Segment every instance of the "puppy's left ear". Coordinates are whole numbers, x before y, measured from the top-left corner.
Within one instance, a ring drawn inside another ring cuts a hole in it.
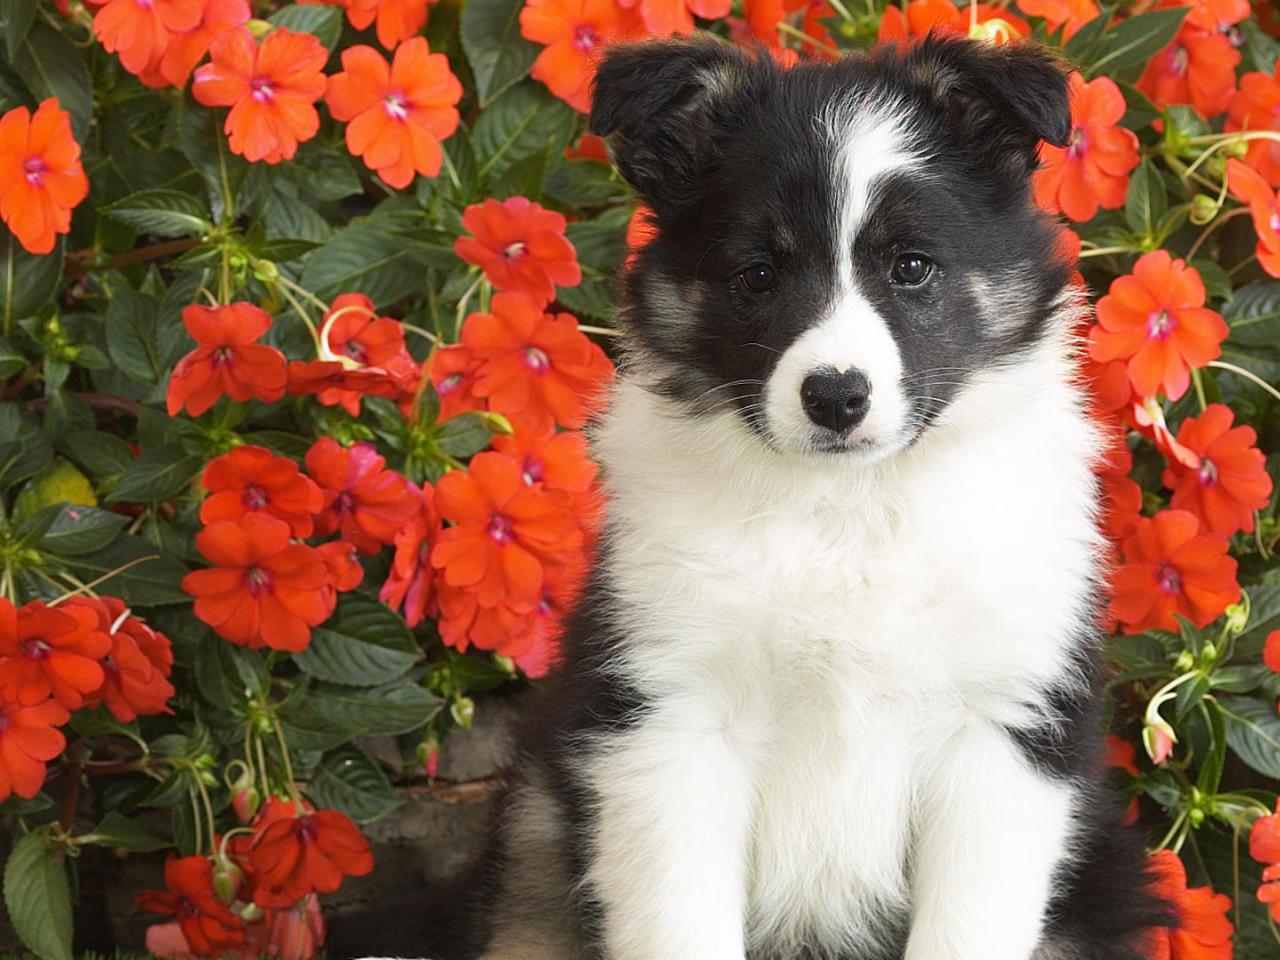
[[[947,39],[932,35],[900,55],[910,74],[927,88],[935,102],[947,115],[951,125],[983,163],[1004,174],[1026,176],[1036,168],[1039,141],[1043,140],[1055,146],[1066,146],[1072,133],[1067,78],[1063,64],[1045,47],[1027,42],[1001,45],[966,39]]]

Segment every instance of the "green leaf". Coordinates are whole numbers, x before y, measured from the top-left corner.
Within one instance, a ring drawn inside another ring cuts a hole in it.
[[[1249,19],[1237,25],[1245,37],[1248,60],[1252,61],[1251,69],[1270,74],[1274,73],[1277,60],[1280,59],[1280,42],[1266,34],[1255,20]]]
[[[1133,173],[1129,184],[1124,211],[1126,222],[1135,235],[1144,238],[1156,238],[1158,226],[1167,208],[1167,198],[1165,185],[1157,169],[1150,159],[1144,159]]]
[[[583,280],[578,286],[571,288],[561,288],[557,293],[557,300],[564,306],[580,317],[606,321],[612,321],[616,313],[616,304],[612,293],[611,282],[585,275]]]
[[[25,368],[27,364],[26,358],[6,339],[0,336],[0,379],[8,378]]]
[[[308,783],[307,794],[318,807],[340,810],[360,825],[371,823],[387,815],[402,805],[405,801],[396,794],[381,768],[364,753],[355,747],[345,746],[326,755]]]
[[[308,201],[336,201],[361,194],[363,187],[348,152],[314,140],[301,147],[293,161],[284,167],[285,172]],[[297,7],[285,9],[304,9]]]
[[[72,924],[70,889],[65,865],[62,859],[53,855],[47,832],[32,832],[15,842],[4,871],[4,897],[9,918],[22,941],[42,960],[71,960]]]
[[[1221,778],[1226,756],[1225,722],[1222,713],[1213,701],[1203,701],[1205,711],[1201,714],[1206,720],[1206,727],[1211,740],[1207,754],[1202,759],[1202,765],[1197,780],[1197,786],[1204,794],[1211,795],[1217,792]]]
[[[1144,93],[1131,84],[1120,80],[1117,84],[1126,101],[1126,111],[1119,124],[1128,129],[1136,131],[1145,128],[1154,120],[1161,117],[1161,109]]]
[[[1280,717],[1277,713],[1274,700],[1262,700],[1241,696],[1222,696],[1217,699],[1225,724],[1227,741],[1243,762],[1268,777],[1280,778]]]
[[[436,437],[437,445],[442,452],[456,458],[465,459],[489,446],[493,435],[481,417],[472,411],[451,418],[440,425]]]
[[[1260,664],[1241,664],[1217,668],[1211,673],[1210,682],[1213,689],[1237,693],[1247,693],[1258,688],[1270,673],[1266,665]]]
[[[341,37],[343,15],[341,7],[304,5],[292,4],[281,9],[267,19],[273,25],[297,32],[309,33],[317,37],[327,49],[333,50]]]
[[[577,159],[564,162],[557,166],[547,178],[544,187],[546,195],[566,205],[587,207],[600,206],[629,196],[631,190],[616,178],[611,167],[594,160],[586,159]]]
[[[1104,37],[1095,54],[1088,63],[1086,72],[1089,77],[1104,74],[1112,77],[1123,75],[1135,68],[1140,70],[1152,56],[1173,40],[1190,8],[1179,8],[1153,10],[1124,20]]]
[[[1103,8],[1099,14],[1079,28],[1065,46],[1064,52],[1070,60],[1077,64],[1082,65],[1088,62],[1100,43],[1101,39],[1114,17],[1115,6]]]
[[[103,819],[90,833],[79,838],[82,843],[89,843],[115,849],[123,849],[136,852],[149,852],[171,847],[172,843],[166,839],[152,834],[139,824],[114,811],[106,813]]]
[[[280,715],[288,742],[298,749],[330,749],[361,735],[394,735],[419,729],[438,713],[442,701],[411,680],[400,680],[387,685],[375,687],[351,687],[318,682],[311,684],[306,693],[280,709]]]
[[[37,544],[38,548],[58,556],[77,556],[91,553],[107,546],[124,527],[129,520],[126,516],[83,505],[66,505],[59,509],[53,522]]]
[[[352,224],[337,232],[334,237],[309,256],[300,283],[325,301],[345,292],[365,293],[379,308],[425,290],[426,268],[433,266],[449,268],[457,263],[450,247],[433,245],[397,234],[377,218]]]
[[[0,7],[0,38],[4,45],[6,58],[11,61],[25,39],[35,20],[37,0],[6,0]]]
[[[522,0],[468,0],[462,10],[460,38],[474,77],[481,107],[485,107],[510,87],[527,76],[540,49],[522,36],[519,23],[519,14],[524,5]]]
[[[567,146],[577,123],[577,113],[563,101],[549,93],[543,85],[530,80],[512,87],[481,113],[472,132],[472,139],[476,155],[483,160],[479,173],[481,177],[499,178],[514,162],[546,148],[550,155],[558,155]]]
[[[1238,288],[1229,304],[1221,312],[1230,327],[1229,341],[1246,346],[1269,346],[1280,342],[1280,281],[1267,281]]]
[[[231,154],[222,129],[225,112],[189,102],[183,105],[179,119],[179,130],[182,152],[204,179],[215,219],[223,220],[235,211],[238,195],[248,172],[248,165],[241,157]],[[317,7],[308,9],[330,9]]]
[[[35,23],[11,62],[15,72],[23,78],[31,92],[39,102],[52,96],[70,114],[75,139],[83,145],[88,137],[93,110],[91,77],[79,50],[64,34],[42,23]]]
[[[39,255],[28,253],[4,225],[0,225],[0,332],[13,332],[17,321],[33,315],[53,297],[61,282],[64,244],[60,239],[51,254]]]
[[[348,594],[341,598],[334,616],[322,626],[313,630],[311,642],[306,649],[294,655],[294,660],[303,671],[318,679],[351,686],[373,686],[401,678],[420,658],[420,651],[403,619],[379,602],[359,594]]]
[[[170,238],[206,235],[212,228],[205,205],[190,193],[166,189],[151,189],[132,194],[104,208],[107,214],[134,227],[143,233]]]
[[[31,417],[24,415],[20,406],[15,403],[0,403],[0,438],[13,438],[0,441],[0,492],[10,489],[18,483],[40,472],[53,460],[53,449],[45,433]]]
[[[109,499],[113,502],[126,502],[143,503],[166,499],[180,493],[189,483],[203,465],[202,458],[189,453],[179,444],[165,444],[148,450],[126,470]]]
[[[206,633],[198,651],[194,673],[197,685],[204,698],[214,705],[227,709],[236,709],[246,704],[249,697],[263,697],[270,685],[270,676],[261,653],[236,646]]]
[[[86,471],[93,478],[98,480],[122,474],[134,461],[133,453],[126,441],[115,435],[100,431],[73,431],[65,436],[61,442],[62,451]]]
[[[148,384],[160,384],[168,373],[157,354],[157,323],[158,305],[155,300],[121,285],[115,292],[108,305],[105,321],[106,342],[109,355],[116,368],[127,377]]]
[[[160,548],[133,535],[122,534],[101,550],[86,555],[66,558],[65,565],[84,581],[106,577],[95,589],[100,593],[117,596],[129,606],[154,606],[190,602],[190,598],[181,588],[181,581],[188,569],[179,559],[164,554]]]
[[[1231,300],[1234,296],[1231,285],[1230,279],[1225,269],[1215,261],[1198,258],[1190,263],[1198,272],[1205,287],[1207,298],[1211,300],[1216,299],[1226,302]]]

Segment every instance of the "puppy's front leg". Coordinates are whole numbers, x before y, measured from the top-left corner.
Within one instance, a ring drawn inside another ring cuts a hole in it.
[[[603,910],[603,935],[607,960],[742,960],[744,953],[745,860],[750,794],[745,762],[726,726],[699,703],[668,705],[631,730],[604,738],[587,774],[597,796],[598,817],[586,883]]]
[[[1071,817],[1071,792],[1067,784],[1050,779],[1030,767],[1007,733],[979,720],[955,737],[943,750],[926,783],[913,855],[912,922],[905,960],[1028,960],[1040,939],[1054,871],[1066,853]]]

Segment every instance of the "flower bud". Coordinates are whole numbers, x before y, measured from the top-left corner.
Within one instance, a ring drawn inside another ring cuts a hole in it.
[[[237,865],[228,860],[220,859],[215,862],[212,872],[212,883],[216,894],[223,903],[229,905],[235,900],[241,884],[244,878],[244,873]]]
[[[261,19],[255,18],[250,20],[245,24],[256,40],[260,40],[273,29],[273,25],[268,21]]]
[[[249,783],[248,785],[233,791],[231,795],[232,806],[237,816],[242,823],[251,822],[261,803],[261,795],[255,785]]]
[[[1188,821],[1193,828],[1199,828],[1204,822],[1206,815],[1204,811],[1198,807],[1194,807],[1188,811]]]
[[[1178,655],[1174,663],[1174,669],[1180,673],[1184,673],[1192,668],[1194,664],[1194,658],[1190,651],[1182,650]]]
[[[428,779],[434,780],[437,775],[440,749],[438,741],[433,733],[417,745],[416,752],[416,757],[419,764],[423,769]]]
[[[1249,145],[1247,141],[1243,139],[1234,139],[1224,145],[1220,152],[1224,157],[1228,158],[1243,159],[1247,154]]]
[[[454,700],[450,709],[451,715],[458,726],[465,730],[471,728],[474,718],[475,707],[473,699],[462,696]]]
[[[279,271],[277,266],[273,261],[257,258],[253,258],[250,263],[251,271],[254,277],[261,282],[266,283],[275,283],[279,278]]]
[[[1172,728],[1162,720],[1156,723],[1150,723],[1143,728],[1142,737],[1145,750],[1152,761],[1155,765],[1162,765],[1169,756],[1176,741],[1176,737]]]
[[[1204,225],[1210,222],[1217,214],[1220,208],[1216,199],[1202,193],[1197,193],[1192,200],[1189,215],[1190,221],[1196,225]]]
[[[1225,611],[1226,621],[1225,627],[1229,634],[1237,635],[1244,631],[1248,623],[1250,613],[1246,595],[1242,601],[1228,606]]]

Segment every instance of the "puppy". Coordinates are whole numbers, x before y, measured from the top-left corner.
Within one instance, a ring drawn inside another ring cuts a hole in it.
[[[568,628],[563,668],[525,742],[500,826],[498,890],[483,958],[498,960],[1135,960],[1144,926],[1169,922],[1149,893],[1140,848],[1118,832],[1118,807],[1101,787],[1097,591],[1102,556],[1091,462],[1099,445],[1074,374],[1072,332],[1084,308],[1049,222],[1031,203],[1029,184],[1040,140],[1064,146],[1071,131],[1064,73],[1040,48],[936,39],[784,71],[769,59],[709,39],[655,42],[612,49],[598,70],[591,129],[611,138],[616,164],[651,210],[656,234],[626,269],[620,323],[626,331],[621,377],[593,441],[610,499],[594,576]]]

